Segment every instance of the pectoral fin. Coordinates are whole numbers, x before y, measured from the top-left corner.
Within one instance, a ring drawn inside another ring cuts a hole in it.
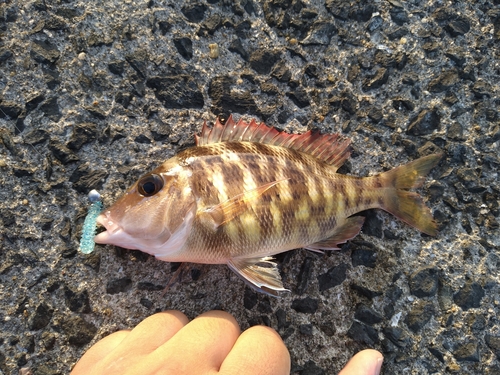
[[[256,290],[275,297],[279,296],[278,292],[283,291],[290,291],[283,287],[280,275],[275,263],[271,261],[272,257],[264,257],[262,258],[236,258],[230,259],[227,263],[230,269],[234,271],[239,276],[251,287]],[[264,266],[258,266],[259,263],[264,264]]]
[[[215,206],[203,210],[198,213],[199,218],[203,224],[215,230],[222,225],[230,221],[248,209],[251,203],[255,202],[262,194],[274,186],[281,182],[286,181],[286,179],[275,181],[260,186],[256,188],[237,195]]]
[[[359,232],[364,222],[364,217],[358,216],[353,216],[355,217],[350,217],[345,220],[344,223],[336,227],[334,233],[330,237],[326,239],[304,247],[310,251],[326,250],[336,250],[340,249],[338,245],[344,243],[349,240],[355,237]]]

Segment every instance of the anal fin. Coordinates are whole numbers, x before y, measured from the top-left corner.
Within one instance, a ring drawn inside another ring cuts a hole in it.
[[[275,263],[271,261],[272,257],[264,257],[262,258],[236,258],[230,259],[227,263],[230,269],[243,279],[248,285],[257,291],[276,297],[279,296],[278,292],[283,291],[290,291],[284,288],[281,279],[281,277]],[[257,265],[259,264],[265,264],[265,266]]]
[[[338,245],[344,243],[349,240],[355,237],[359,232],[364,222],[365,218],[361,216],[354,216],[346,219],[343,223],[339,225],[335,228],[335,232],[328,238],[323,240],[304,247],[307,249],[312,251],[325,250],[336,250],[340,249]]]

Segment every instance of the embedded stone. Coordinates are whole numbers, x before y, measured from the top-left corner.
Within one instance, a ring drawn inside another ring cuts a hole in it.
[[[490,334],[485,334],[485,339],[487,346],[491,349],[498,359],[500,359],[500,337],[498,336],[494,336]]]
[[[339,265],[330,269],[325,273],[318,276],[319,289],[321,293],[322,292],[336,286],[341,284],[346,278],[346,272],[348,268],[348,264],[343,263]]]
[[[4,118],[7,116],[11,118],[12,119],[17,119],[22,112],[23,110],[22,106],[15,102],[6,100],[2,101],[0,99],[0,118]]]
[[[90,302],[88,293],[87,289],[81,292],[75,292],[71,289],[65,286],[64,290],[64,294],[67,307],[73,312],[88,313],[91,311],[90,306]]]
[[[256,71],[257,73],[266,75],[270,73],[272,68],[279,58],[279,53],[272,50],[262,49],[258,49],[251,53],[249,60],[250,65],[252,69]]]
[[[373,346],[379,343],[378,333],[377,330],[369,326],[356,321],[354,321],[347,333],[348,336],[357,342],[370,346]]]
[[[417,271],[410,276],[409,284],[411,293],[416,296],[420,298],[433,296],[436,294],[438,287],[438,281],[439,271],[434,268],[426,268]]]
[[[49,148],[54,156],[60,161],[64,164],[66,164],[77,161],[79,160],[78,156],[75,155],[72,151],[59,141],[55,139],[52,139],[49,143]]]
[[[480,303],[485,294],[483,287],[477,283],[472,281],[468,281],[453,297],[454,302],[464,310],[467,310],[471,308],[476,308],[480,307]]]
[[[93,338],[97,332],[97,327],[92,323],[85,320],[78,316],[74,316],[63,322],[62,325],[63,330],[67,337],[70,344],[79,347],[83,346],[89,343]]]
[[[28,326],[30,330],[40,330],[48,325],[53,315],[53,309],[46,304],[42,302],[36,308],[34,312],[30,318],[28,322]]]
[[[297,295],[301,295],[306,291],[308,284],[312,271],[312,267],[313,259],[310,257],[306,257],[303,262],[301,269],[298,276],[298,280],[296,290]]]
[[[357,247],[352,251],[351,258],[353,267],[362,266],[373,268],[375,267],[377,258],[377,254],[375,251],[362,247]]]
[[[97,137],[97,125],[93,123],[79,123],[73,128],[73,132],[70,140],[68,143],[68,148],[75,151],[78,150],[85,144],[95,140]]]
[[[435,130],[439,129],[440,125],[440,117],[436,110],[423,109],[419,114],[411,119],[407,130],[407,134],[416,135],[414,136],[431,134]]]
[[[148,79],[146,83],[148,87],[152,88],[157,98],[162,104],[165,107],[169,109],[181,109],[194,108],[201,109],[204,105],[203,95],[194,78],[188,75],[176,75],[174,76],[155,76]]]
[[[308,33],[304,39],[300,43],[304,45],[328,45],[331,39],[337,32],[337,28],[333,22],[324,20],[318,20],[312,24],[310,29]]]
[[[53,64],[60,57],[60,53],[55,44],[48,40],[35,40],[32,42],[30,54],[33,59],[38,62],[45,64]]]
[[[450,88],[459,81],[458,73],[454,70],[451,70],[440,73],[436,78],[432,79],[428,86],[428,90],[433,93],[437,93],[445,91]]]
[[[55,122],[58,122],[62,116],[59,105],[57,101],[57,97],[53,97],[48,99],[40,105],[40,110],[50,119]]]
[[[395,22],[398,26],[402,26],[404,24],[409,22],[409,18],[407,12],[402,8],[391,8],[390,13],[391,18],[393,22]]]
[[[385,68],[379,68],[375,73],[375,74],[369,76],[363,81],[363,85],[362,86],[363,91],[366,91],[379,88],[388,81],[389,75],[389,70]]]
[[[456,349],[453,351],[453,355],[458,362],[463,362],[467,361],[472,362],[479,362],[480,358],[479,353],[478,346],[477,342],[470,342],[458,345]]]
[[[110,280],[107,284],[106,289],[106,293],[111,294],[116,294],[130,290],[132,287],[132,281],[129,277],[125,277],[120,279]]]
[[[103,169],[94,169],[90,167],[90,163],[82,163],[74,170],[69,179],[69,181],[73,183],[73,188],[79,192],[87,194],[90,190],[94,189],[98,190],[102,189],[102,186],[109,173]]]
[[[177,50],[181,56],[185,59],[189,61],[193,56],[193,50],[192,43],[191,39],[190,39],[186,37],[181,37],[183,38],[175,38],[174,40],[174,44]]]
[[[417,301],[408,314],[405,321],[408,327],[415,333],[421,330],[429,321],[432,317],[434,313],[433,306],[431,302],[421,301]]]
[[[291,308],[300,313],[304,313],[311,314],[316,312],[318,308],[319,303],[317,299],[313,299],[309,297],[307,297],[303,299],[296,299],[292,301],[292,303]]]
[[[406,331],[399,327],[395,327],[389,326],[390,327],[385,327],[383,330],[384,335],[394,344],[398,347],[406,347],[411,341],[411,339]]]
[[[379,323],[383,320],[383,316],[371,308],[365,305],[361,304],[357,308],[354,315],[354,318],[360,321],[369,325],[371,325]]]
[[[202,21],[208,8],[207,6],[201,3],[192,3],[194,4],[189,4],[182,7],[181,10],[184,15],[189,21],[194,23],[198,23]]]

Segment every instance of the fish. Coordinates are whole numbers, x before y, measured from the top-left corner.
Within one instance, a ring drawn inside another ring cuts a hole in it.
[[[163,261],[209,264],[225,264],[255,290],[274,296],[286,291],[273,256],[289,250],[301,248],[319,252],[339,249],[339,245],[352,239],[360,232],[365,218],[355,214],[368,209],[383,209],[427,235],[437,236],[437,226],[431,212],[420,195],[411,190],[422,186],[427,174],[441,160],[442,154],[431,154],[385,172],[370,177],[359,177],[337,173],[352,152],[351,140],[343,135],[308,131],[302,134],[290,134],[276,129],[254,119],[248,122],[242,118],[235,122],[231,116],[223,123],[218,119],[211,128],[204,122],[200,135],[195,136],[196,145],[180,152],[137,180],[118,200],[98,216],[97,223],[105,229],[93,239],[98,244],[109,244],[145,252]]]

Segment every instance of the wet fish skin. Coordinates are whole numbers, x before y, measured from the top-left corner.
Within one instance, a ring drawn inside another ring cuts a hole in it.
[[[98,222],[108,229],[94,238],[97,243],[107,243],[147,252],[162,260],[215,264],[224,262],[255,289],[274,295],[285,289],[271,256],[289,250],[303,247],[316,251],[339,249],[338,245],[356,236],[360,230],[364,219],[353,214],[371,208],[381,208],[393,214],[427,234],[436,236],[436,226],[431,213],[418,194],[408,191],[422,184],[427,173],[441,158],[440,154],[430,155],[376,176],[362,178],[337,174],[337,170],[350,155],[349,139],[337,135],[320,135],[309,132],[303,135],[288,135],[254,122],[233,122],[231,117],[224,126],[217,122],[212,130],[204,126],[201,137],[197,137],[198,146],[183,151],[137,181],[128,192],[98,218]],[[144,186],[155,193],[145,197]],[[154,191],[156,181],[160,185],[158,191]]]

